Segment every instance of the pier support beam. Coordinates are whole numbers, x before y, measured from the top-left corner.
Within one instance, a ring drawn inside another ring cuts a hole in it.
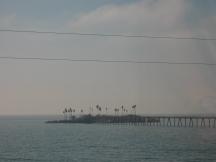
[[[209,117],[208,121],[209,119],[209,129],[211,126],[211,121]]]
[[[216,125],[216,118],[214,118],[214,124],[213,126],[215,129]]]
[[[182,124],[181,117],[178,117],[178,121],[177,125],[178,127],[182,127]]]
[[[170,117],[168,117],[167,124],[167,126],[172,126],[171,122]]]
[[[193,120],[190,116],[189,123],[189,127],[193,127]]]
[[[201,121],[201,127],[205,127],[205,118],[202,118]]]

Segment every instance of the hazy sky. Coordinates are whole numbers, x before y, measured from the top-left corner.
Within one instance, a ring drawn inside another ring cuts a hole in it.
[[[27,114],[59,114],[65,106],[78,108],[98,105],[112,107],[117,107],[123,104],[129,108],[136,103],[138,112],[145,113],[216,113],[216,66],[195,65],[153,64],[107,63],[79,62],[60,62],[9,60],[0,60],[0,115]],[[77,32],[90,33],[125,34],[190,37],[207,37],[216,38],[216,0],[210,0],[93,0],[89,1],[85,0],[0,0],[0,29],[36,30],[42,31]],[[65,58],[82,59],[132,60],[149,61],[195,62],[216,63],[216,41],[186,40],[154,39],[134,38],[77,36],[23,33],[14,33],[0,32],[0,56]]]

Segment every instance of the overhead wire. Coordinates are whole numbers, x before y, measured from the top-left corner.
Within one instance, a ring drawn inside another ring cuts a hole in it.
[[[29,30],[24,30],[6,29],[0,29],[0,32],[5,32],[20,33],[24,33],[41,34],[45,34],[62,35],[80,36],[88,36],[105,37],[115,37],[132,38],[138,38],[155,39],[171,39],[188,40],[193,40],[210,41],[215,41],[216,39],[216,38],[203,37],[199,37],[187,36],[188,37],[183,36],[179,37],[180,36],[171,36],[173,35],[167,36],[149,35],[144,35],[138,34],[140,35],[130,34],[117,34],[99,33],[90,33],[72,32],[65,32],[47,31]]]
[[[185,62],[167,61],[150,61],[132,60],[117,60],[99,59],[80,59],[64,58],[60,58],[36,57],[22,57],[4,56],[0,56],[0,59],[9,60],[15,60],[34,61],[59,61],[76,62],[90,62],[107,63],[123,63],[140,64],[164,64],[187,65],[201,65],[212,66],[216,66],[216,63],[212,63],[198,62]]]

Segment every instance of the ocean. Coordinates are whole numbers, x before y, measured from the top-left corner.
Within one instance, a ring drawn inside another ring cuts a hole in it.
[[[45,124],[46,119],[42,117],[40,118],[4,117],[0,117],[0,162],[74,162],[124,162],[201,162],[216,161],[216,128],[185,128],[163,127],[153,127],[125,125],[91,124]]]

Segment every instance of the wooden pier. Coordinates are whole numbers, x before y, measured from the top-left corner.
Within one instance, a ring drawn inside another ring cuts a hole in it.
[[[73,116],[67,120],[63,120],[47,121],[47,123],[84,123],[89,124],[93,123],[110,124],[122,124],[135,125],[139,125],[157,127],[191,127],[212,128],[216,128],[216,116],[198,116],[192,115],[188,116],[180,115],[166,115],[168,116],[162,115],[153,115],[149,116],[135,115],[124,115],[120,116],[106,115],[98,115],[94,116],[90,115],[82,115],[84,116],[77,117]]]
[[[137,119],[137,123],[140,124],[148,126],[154,126],[179,127],[203,127],[216,128],[216,116],[142,116],[142,117]],[[150,121],[152,120],[148,120],[152,118],[155,119],[157,119],[157,121],[155,122]],[[143,121],[144,119],[144,123]]]

